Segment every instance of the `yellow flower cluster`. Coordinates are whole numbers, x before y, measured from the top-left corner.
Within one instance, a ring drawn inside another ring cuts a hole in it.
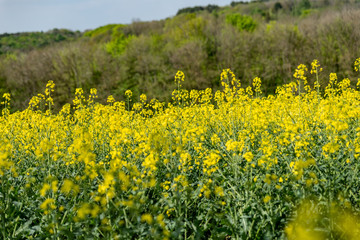
[[[221,73],[222,89],[214,93],[211,89],[187,91],[179,88],[185,76],[180,70],[174,78],[178,88],[174,93],[174,102],[166,104],[155,100],[148,100],[146,95],[140,95],[140,102],[130,106],[132,91],[126,91],[127,102],[117,102],[111,95],[107,99],[108,105],[96,104],[97,90],[92,88],[87,98],[83,89],[77,89],[72,105],[66,104],[58,114],[51,113],[52,99],[55,84],[51,81],[46,85],[45,96],[38,95],[31,100],[27,110],[11,113],[6,110],[0,118],[0,176],[5,180],[14,181],[27,187],[18,192],[31,197],[46,217],[39,216],[40,221],[50,221],[52,232],[59,234],[62,228],[55,227],[63,224],[64,232],[85,226],[96,229],[99,238],[131,237],[123,235],[131,231],[134,236],[149,234],[155,239],[180,237],[177,232],[184,234],[184,238],[196,238],[194,229],[203,227],[207,224],[230,223],[225,229],[236,229],[250,215],[259,216],[273,204],[289,201],[295,196],[327,188],[318,186],[332,180],[333,165],[356,170],[360,153],[360,93],[352,88],[350,79],[345,79],[337,83],[337,74],[331,74],[329,83],[325,90],[325,97],[319,96],[318,82],[314,89],[307,82],[305,65],[300,65],[295,71],[294,77],[299,81],[279,87],[274,95],[261,97],[261,78],[255,78],[248,89],[241,88],[240,82],[228,68]],[[291,223],[285,230],[288,235],[303,230]],[[313,61],[311,73],[321,73],[319,61]],[[10,102],[10,94],[4,94],[4,108],[8,109]],[[43,103],[48,108],[43,111],[36,106]],[[345,179],[356,181],[357,177],[348,175]],[[289,209],[288,205],[281,206],[276,209]],[[215,220],[211,217],[222,217],[222,220]],[[185,227],[180,232],[176,227]],[[358,59],[355,68],[360,64]],[[242,214],[247,217],[233,215]]]

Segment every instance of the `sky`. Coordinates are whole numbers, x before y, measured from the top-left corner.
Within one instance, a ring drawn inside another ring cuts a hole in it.
[[[82,31],[96,28],[107,24],[118,23],[128,24],[135,20],[147,21],[163,19],[174,16],[179,9],[187,7],[200,6],[205,6],[209,4],[213,4],[221,6],[229,5],[234,0],[129,0],[49,0],[0,0],[0,33],[10,33],[36,31],[47,31],[56,28],[63,28]]]

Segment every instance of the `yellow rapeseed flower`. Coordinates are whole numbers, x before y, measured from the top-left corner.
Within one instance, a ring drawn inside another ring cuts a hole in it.
[[[360,67],[360,58],[358,58],[355,60],[354,67],[355,71],[359,71]]]
[[[45,197],[46,193],[51,189],[51,187],[48,183],[44,183],[44,184],[41,190],[40,191],[40,195],[43,197]]]
[[[247,162],[251,162],[252,161],[254,157],[252,153],[253,152],[246,152],[243,156],[243,157]]]
[[[149,225],[152,224],[153,220],[153,218],[151,214],[147,213],[143,214],[141,217],[141,221],[143,222],[147,222]]]
[[[271,196],[267,195],[266,195],[263,200],[264,203],[268,203],[271,199]]]
[[[47,198],[40,206],[40,209],[45,210],[52,210],[56,209],[55,202],[55,200],[51,198]]]

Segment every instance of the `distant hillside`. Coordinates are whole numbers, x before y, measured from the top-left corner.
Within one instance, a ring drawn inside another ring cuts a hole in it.
[[[79,32],[74,32],[69,30],[63,29],[54,29],[47,32],[29,32],[9,34],[5,33],[6,34],[0,34],[0,55],[3,54],[16,51],[27,51],[32,50],[50,45],[56,43],[68,40],[72,40],[78,38],[83,34]]]
[[[339,78],[349,77],[354,87],[359,76],[352,68],[353,61],[360,56],[360,11],[359,0],[274,0],[276,1],[229,2],[229,6],[219,7],[214,5],[198,6],[180,9],[176,16],[158,21],[134,21],[131,25],[111,24],[83,33],[64,30],[55,30],[45,33],[29,33],[5,35],[0,36],[0,94],[10,92],[13,99],[12,110],[25,109],[31,96],[43,91],[47,80],[53,80],[56,85],[54,95],[55,103],[61,105],[67,102],[71,102],[76,88],[83,88],[86,94],[92,88],[98,88],[99,101],[106,101],[107,96],[111,94],[118,100],[123,99],[125,90],[132,89],[134,99],[144,92],[149,98],[171,101],[171,93],[174,88],[174,74],[180,69],[187,75],[183,87],[189,89],[221,88],[219,78],[222,69],[231,68],[244,86],[249,86],[255,77],[261,77],[264,95],[273,94],[278,86],[292,81],[294,71],[301,62],[309,67],[313,59],[318,59],[324,70],[319,77],[322,87],[327,84],[330,69],[337,72]],[[315,77],[307,73],[308,81],[313,84]]]

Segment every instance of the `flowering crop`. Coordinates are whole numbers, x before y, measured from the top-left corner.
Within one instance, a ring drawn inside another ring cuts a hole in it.
[[[317,60],[312,66],[312,73],[316,73],[316,87],[308,86],[306,65],[300,65],[294,75],[296,82],[279,87],[274,96],[261,97],[261,79],[255,78],[252,85],[245,89],[240,87],[240,82],[229,69],[223,71],[221,79],[224,90],[213,93],[211,89],[186,91],[180,87],[186,76],[180,71],[175,75],[176,87],[173,93],[173,103],[166,104],[142,95],[139,102],[130,103],[131,91],[126,92],[127,102],[118,102],[110,95],[106,106],[96,103],[97,90],[92,89],[87,99],[82,89],[77,89],[72,105],[66,104],[58,114],[51,112],[52,101],[51,92],[56,88],[52,80],[46,87],[45,94],[33,98],[28,109],[10,114],[10,95],[4,95],[2,116],[0,120],[0,176],[1,180],[0,203],[0,233],[3,239],[211,239],[355,239],[360,233],[359,169],[360,165],[360,92],[351,88],[349,78],[339,82],[333,73],[322,97],[318,76],[322,72]]]

